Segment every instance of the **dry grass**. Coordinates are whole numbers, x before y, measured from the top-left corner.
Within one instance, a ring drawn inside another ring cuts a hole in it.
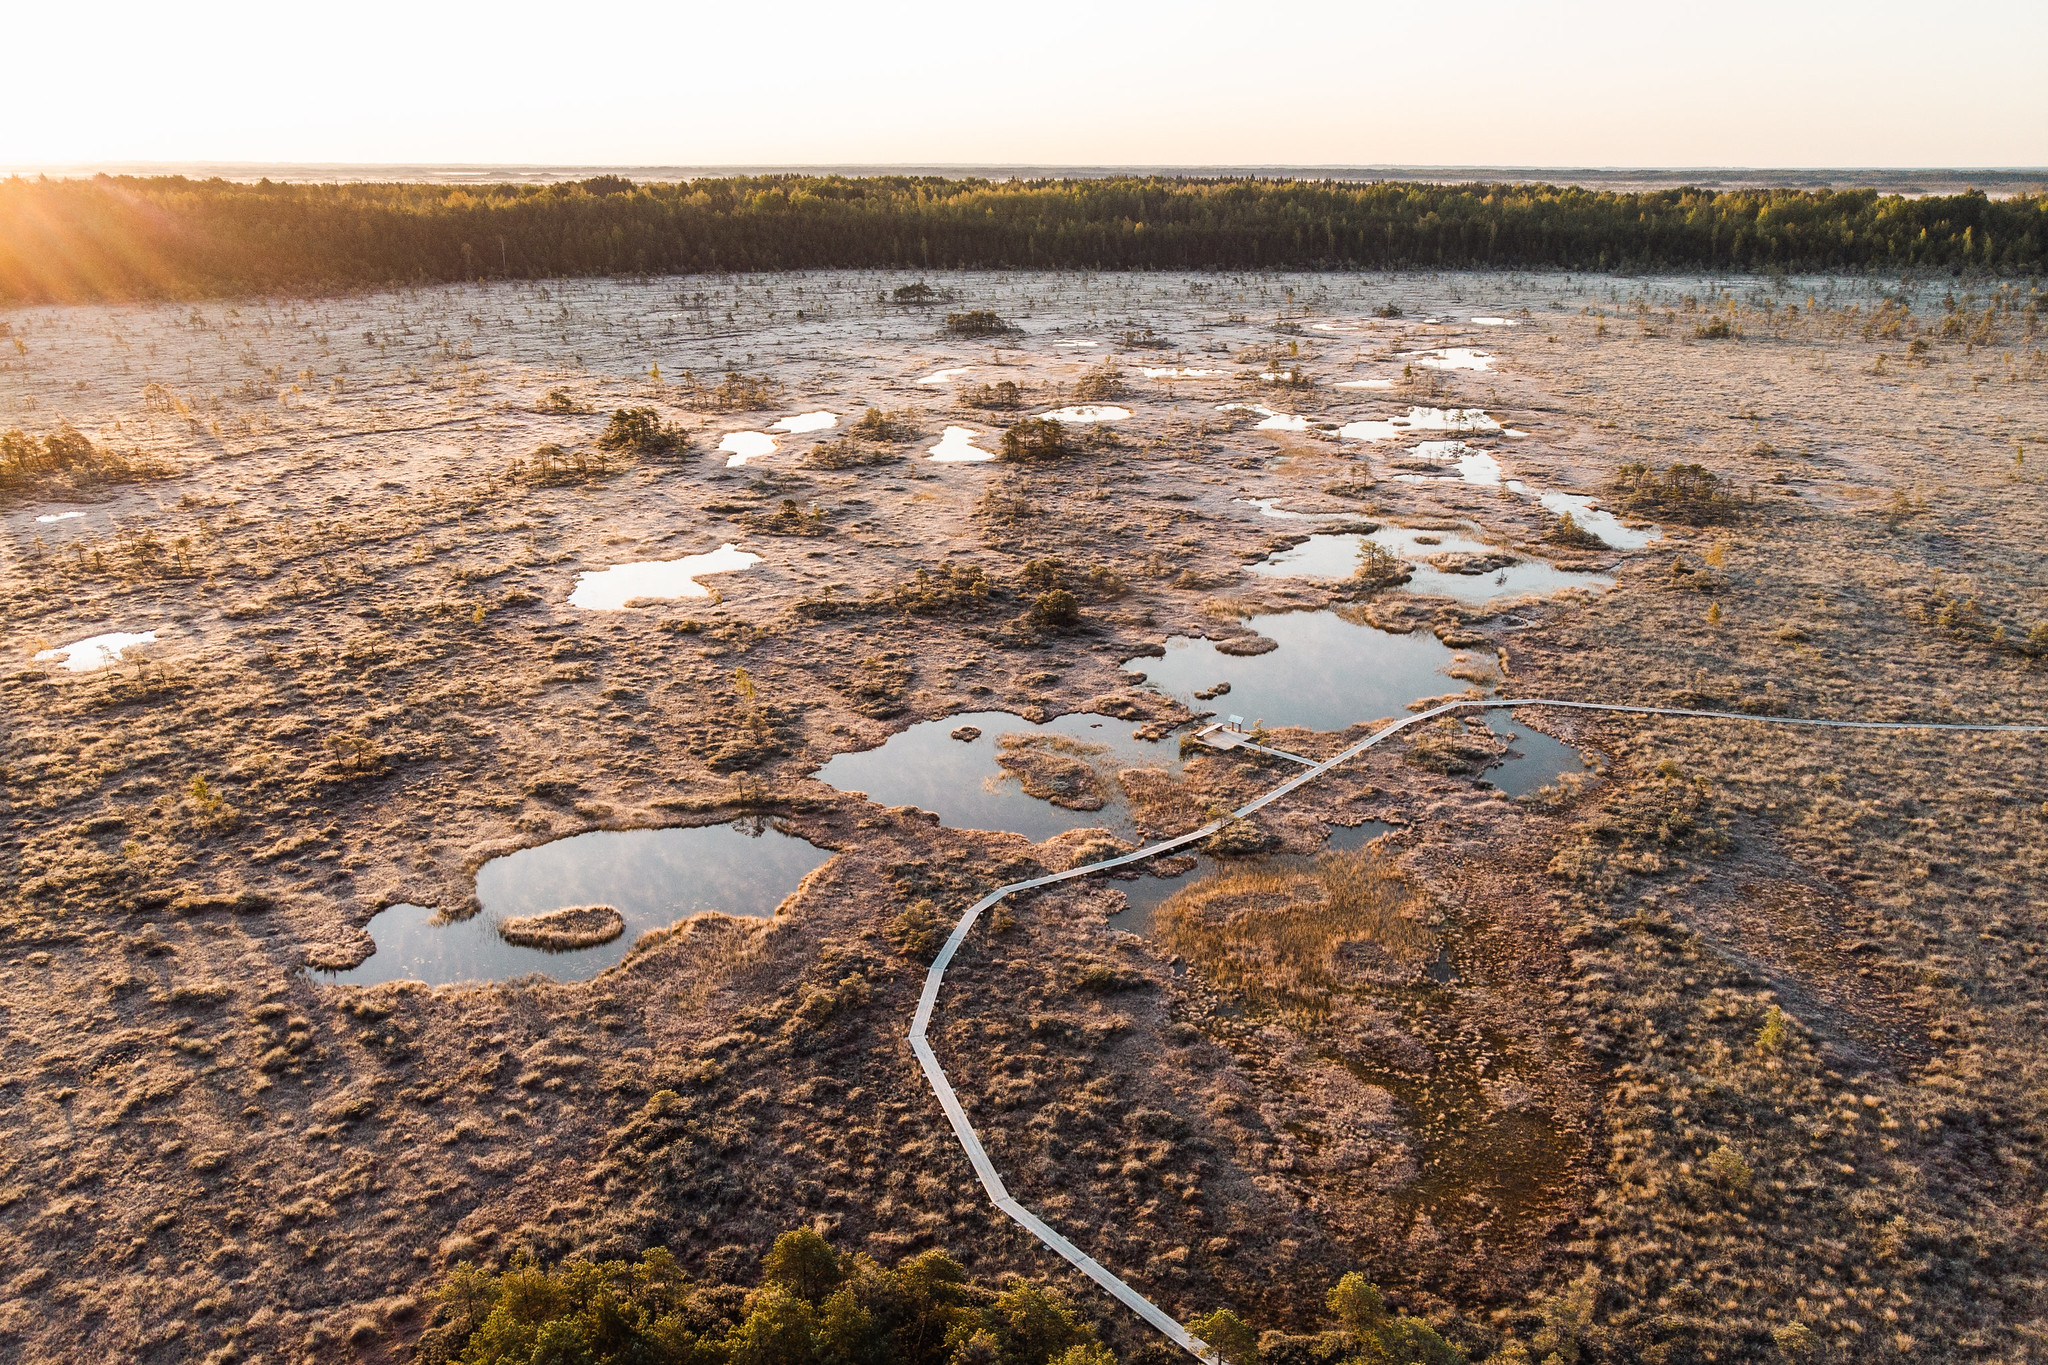
[[[692,397],[642,380],[657,335],[711,375],[789,319],[788,280],[588,284],[37,315],[30,359],[0,374],[6,426],[79,429],[176,472],[167,480],[99,487],[88,519],[8,522],[0,741],[9,799],[0,991],[10,1025],[0,1112],[0,1334],[18,1359],[401,1356],[420,1330],[422,1270],[459,1258],[671,1247],[690,1268],[812,1220],[885,1261],[943,1240],[984,1273],[1066,1273],[987,1208],[900,1039],[923,975],[889,931],[914,906],[938,928],[984,890],[1082,853],[942,828],[831,794],[804,776],[832,754],[961,710],[1137,708],[1115,665],[1174,633],[1208,633],[1214,592],[1270,547],[1273,525],[1232,500],[1369,479],[1357,458],[1181,415],[1233,395],[1138,387],[1117,443],[1004,469],[634,462],[610,477],[535,488],[503,473],[537,443],[589,448],[610,412]],[[1516,803],[1385,752],[1258,817],[1259,842],[1305,854],[1330,824],[1393,818],[1388,879],[1350,911],[1313,866],[1274,867],[1182,978],[1157,948],[1099,933],[1117,884],[1042,893],[989,918],[950,983],[934,1040],[1018,1195],[1183,1318],[1227,1304],[1258,1327],[1314,1326],[1322,1289],[1359,1266],[1466,1347],[1540,1360],[1770,1358],[2019,1360],[2042,1323],[2039,886],[2048,876],[2038,739],[1841,733],[1534,715],[1599,759],[1565,789]],[[1422,375],[1384,401],[1481,406],[1533,436],[1489,447],[1531,484],[1593,493],[1625,464],[1702,463],[1740,494],[1740,520],[1595,562],[1621,580],[1606,598],[1469,609],[1386,587],[1349,615],[1502,650],[1516,691],[1838,716],[2033,719],[2048,709],[2032,635],[2048,615],[2037,567],[2048,371],[2026,302],[2007,291],[1881,307],[1863,284],[1743,282],[1729,339],[1695,343],[1697,283],[1440,276],[1425,286],[1524,321],[1482,342],[1503,357],[1493,372]],[[491,852],[592,828],[770,808],[841,852],[772,924],[703,918],[651,939],[615,973],[583,986],[333,990],[299,968],[361,956],[363,922],[388,900],[461,908]],[[578,571],[711,549],[788,500],[833,509],[830,538],[762,537],[765,561],[676,612],[579,613],[564,602]],[[1282,775],[1232,754],[1117,777],[1147,831],[1191,829]],[[1168,326],[1190,279],[963,278],[974,303],[1057,326],[1125,294]],[[1374,515],[1418,526],[1471,519],[1501,545],[1537,554],[1550,514],[1492,489],[1379,481]],[[1403,318],[1339,343],[1301,334],[1304,368],[1399,370],[1395,350],[1456,342]],[[811,360],[747,362],[803,403],[851,413],[905,394]],[[835,347],[867,348],[892,276],[803,281]],[[151,660],[75,677],[28,663],[31,652],[105,630],[156,628]],[[1087,603],[1073,634],[1012,631],[1034,561],[1114,572],[1116,590],[1070,567],[1049,581]],[[1382,301],[1322,276],[1245,282],[1238,311],[1311,303],[1344,322]],[[926,321],[877,341],[895,375],[936,361]],[[1072,382],[1072,361],[1025,358],[1014,372],[1031,393]],[[1322,607],[1338,589],[1277,581],[1273,602]],[[709,424],[718,386],[662,422]],[[948,416],[938,391],[910,398],[927,430]],[[637,1119],[660,1088],[680,1102],[655,1126]],[[1307,401],[1385,411],[1322,384]]]
[[[1428,899],[1377,854],[1365,852],[1323,857],[1305,871],[1244,870],[1210,878],[1175,895],[1158,912],[1161,946],[1186,957],[1216,984],[1242,998],[1286,1016],[1320,1023],[1331,1014],[1333,993],[1375,970],[1410,973],[1429,957],[1434,946]]]

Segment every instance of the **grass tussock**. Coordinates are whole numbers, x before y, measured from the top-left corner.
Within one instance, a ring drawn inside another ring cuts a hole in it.
[[[1428,900],[1378,853],[1368,850],[1322,857],[1306,870],[1275,871],[1258,868],[1226,873],[1189,887],[1168,900],[1158,914],[1162,947],[1195,963],[1212,982],[1254,1003],[1285,1013],[1319,1019],[1329,1013],[1333,995],[1367,965],[1410,971],[1427,957],[1433,946]]]

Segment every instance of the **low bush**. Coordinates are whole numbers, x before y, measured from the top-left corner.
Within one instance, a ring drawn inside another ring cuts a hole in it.
[[[999,447],[998,459],[1012,463],[1029,463],[1056,460],[1072,453],[1074,447],[1064,424],[1046,418],[1033,418],[1016,423],[1004,431]]]
[[[526,459],[515,458],[509,463],[508,476],[512,481],[541,487],[580,484],[614,476],[621,471],[621,464],[606,452],[594,454],[580,450],[572,450],[553,443],[539,445]]]
[[[899,585],[888,598],[891,604],[902,610],[918,614],[932,614],[953,610],[978,608],[986,604],[994,586],[979,565],[959,566],[948,563],[933,569],[918,568],[911,580]]]
[[[1001,380],[991,384],[985,384],[972,389],[962,390],[959,401],[962,405],[989,410],[1014,410],[1024,406],[1024,396],[1019,386],[1012,380]]]
[[[1033,625],[1046,630],[1066,630],[1078,625],[1081,620],[1078,599],[1066,589],[1053,589],[1038,595],[1028,613]]]
[[[663,424],[654,408],[616,409],[596,443],[600,449],[650,457],[673,455],[688,449],[688,436],[678,424]]]
[[[1105,365],[1084,375],[1077,383],[1074,390],[1074,397],[1081,402],[1099,402],[1122,397],[1126,391],[1124,371],[1113,365]]]
[[[1589,550],[1602,550],[1610,548],[1600,537],[1580,525],[1571,512],[1565,512],[1546,532],[1544,538],[1548,542],[1569,548]]]
[[[747,529],[765,534],[813,537],[827,534],[827,512],[815,505],[807,511],[803,510],[795,499],[782,499],[776,511],[743,513],[737,519]]]
[[[14,428],[0,433],[0,491],[21,491],[46,496],[71,490],[161,477],[169,472],[166,467],[132,453],[122,454],[97,445],[76,429],[66,426],[39,439]]]
[[[750,376],[736,370],[729,370],[721,382],[714,386],[703,385],[686,371],[683,385],[688,401],[692,406],[722,411],[753,411],[771,406],[782,385],[767,376]]]
[[[1675,463],[1660,474],[1639,461],[1621,466],[1610,481],[1609,489],[1615,502],[1627,511],[1683,524],[1700,525],[1734,520],[1741,510],[1741,503],[1723,488],[1719,476],[1698,463]]]
[[[973,310],[957,313],[947,313],[943,329],[950,335],[967,337],[979,337],[1005,334],[1019,330],[994,312],[986,310]]]

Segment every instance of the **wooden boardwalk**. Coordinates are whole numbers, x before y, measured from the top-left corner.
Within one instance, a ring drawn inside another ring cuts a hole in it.
[[[991,1203],[1153,1327],[1202,1361],[1219,1362],[1216,1353],[1166,1312],[1081,1250],[1011,1196],[986,1152],[929,1041],[928,1032],[948,967],[982,914],[1012,894],[1089,876],[1168,853],[1207,838],[1228,822],[1221,818],[1190,832],[1109,859],[999,887],[968,907],[930,967],[908,1036],[912,1049]],[[1454,711],[1538,707],[1840,729],[2048,733],[2048,725],[1843,721],[1752,715],[1745,713],[1527,698],[1460,701],[1445,703],[1393,723],[1321,762],[1251,743],[1248,736],[1211,745],[1220,748],[1247,748],[1306,765],[1304,770],[1231,813],[1230,819],[1244,818],[1407,729]]]

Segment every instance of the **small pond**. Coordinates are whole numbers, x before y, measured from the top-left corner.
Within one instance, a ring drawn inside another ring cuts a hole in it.
[[[999,739],[1005,735],[1061,736],[1075,745],[1067,750],[1112,779],[1117,769],[1147,766],[1178,770],[1178,734],[1160,742],[1136,739],[1134,722],[1079,712],[1037,724],[1006,711],[965,713],[910,726],[875,749],[837,755],[820,768],[815,777],[842,791],[859,791],[883,806],[912,805],[937,814],[949,828],[1015,832],[1037,843],[1072,828],[1106,828],[1128,839],[1134,833],[1130,817],[1112,782],[1104,783],[1111,793],[1110,803],[1097,810],[1070,809],[1026,793],[1018,779],[1007,775],[997,761]],[[971,730],[980,732],[963,740],[951,736]]]
[[[1522,496],[1536,496],[1545,509],[1559,516],[1569,513],[1580,528],[1595,535],[1613,549],[1640,549],[1663,537],[1657,526],[1632,527],[1625,524],[1612,514],[1597,507],[1597,501],[1593,496],[1555,492],[1536,493],[1520,480],[1510,480],[1505,484],[1509,491]]]
[[[1597,574],[1567,572],[1539,559],[1526,559],[1486,574],[1457,574],[1430,567],[1424,560],[1438,554],[1485,554],[1497,548],[1458,532],[1421,530],[1391,525],[1371,534],[1320,534],[1247,567],[1257,576],[1282,577],[1348,578],[1357,567],[1361,544],[1368,541],[1382,546],[1414,566],[1414,576],[1405,587],[1412,592],[1447,596],[1463,602],[1479,603],[1533,593],[1546,595],[1567,588],[1607,589],[1613,586],[1613,578]]]
[[[727,433],[721,440],[717,449],[728,454],[727,467],[744,466],[748,459],[774,454],[778,448],[775,439],[764,432],[746,430]]]
[[[1485,772],[1482,777],[1506,796],[1517,797],[1555,783],[1563,774],[1580,771],[1586,766],[1578,750],[1551,735],[1511,722],[1511,712],[1504,710],[1488,710],[1480,713],[1493,733],[1512,739],[1511,746],[1505,760]]]
[[[979,462],[995,460],[995,454],[972,444],[979,434],[973,429],[957,426],[947,426],[939,443],[929,448],[928,458],[935,462]]]
[[[1481,409],[1447,409],[1411,406],[1406,416],[1383,419],[1359,419],[1341,426],[1338,433],[1342,438],[1371,442],[1394,440],[1414,432],[1491,433],[1501,430],[1500,424]]]
[[[1256,616],[1246,623],[1256,632],[1278,642],[1277,650],[1243,658],[1222,653],[1212,641],[1181,636],[1166,640],[1164,657],[1130,659],[1122,666],[1198,711],[1209,710],[1274,726],[1301,726],[1320,731],[1339,731],[1355,723],[1404,714],[1409,701],[1454,691],[1463,686],[1444,674],[1455,653],[1425,630],[1401,636],[1349,621],[1331,610]],[[1193,696],[1228,681],[1231,691],[1208,701]]]
[[[65,670],[75,672],[91,671],[123,662],[126,650],[155,643],[157,638],[155,631],[137,633],[113,632],[92,637],[54,648],[40,651],[32,657],[35,662],[61,663]]]
[[[623,610],[634,600],[709,597],[710,590],[697,581],[700,576],[740,571],[760,562],[760,556],[739,550],[735,544],[729,543],[710,553],[663,561],[642,561],[579,573],[569,599],[570,605],[587,610]]]
[[[535,972],[561,982],[586,979],[622,960],[640,935],[703,912],[717,911],[736,916],[768,917],[803,879],[833,855],[764,821],[744,820],[730,825],[584,833],[495,858],[479,868],[475,890],[482,909],[468,920],[437,925],[432,909],[400,903],[377,914],[367,926],[377,950],[357,968],[318,974],[326,981],[348,985],[412,979],[432,985],[515,979]],[[621,911],[625,927],[620,937],[594,947],[561,952],[516,946],[499,937],[498,922],[569,906],[607,904]]]

